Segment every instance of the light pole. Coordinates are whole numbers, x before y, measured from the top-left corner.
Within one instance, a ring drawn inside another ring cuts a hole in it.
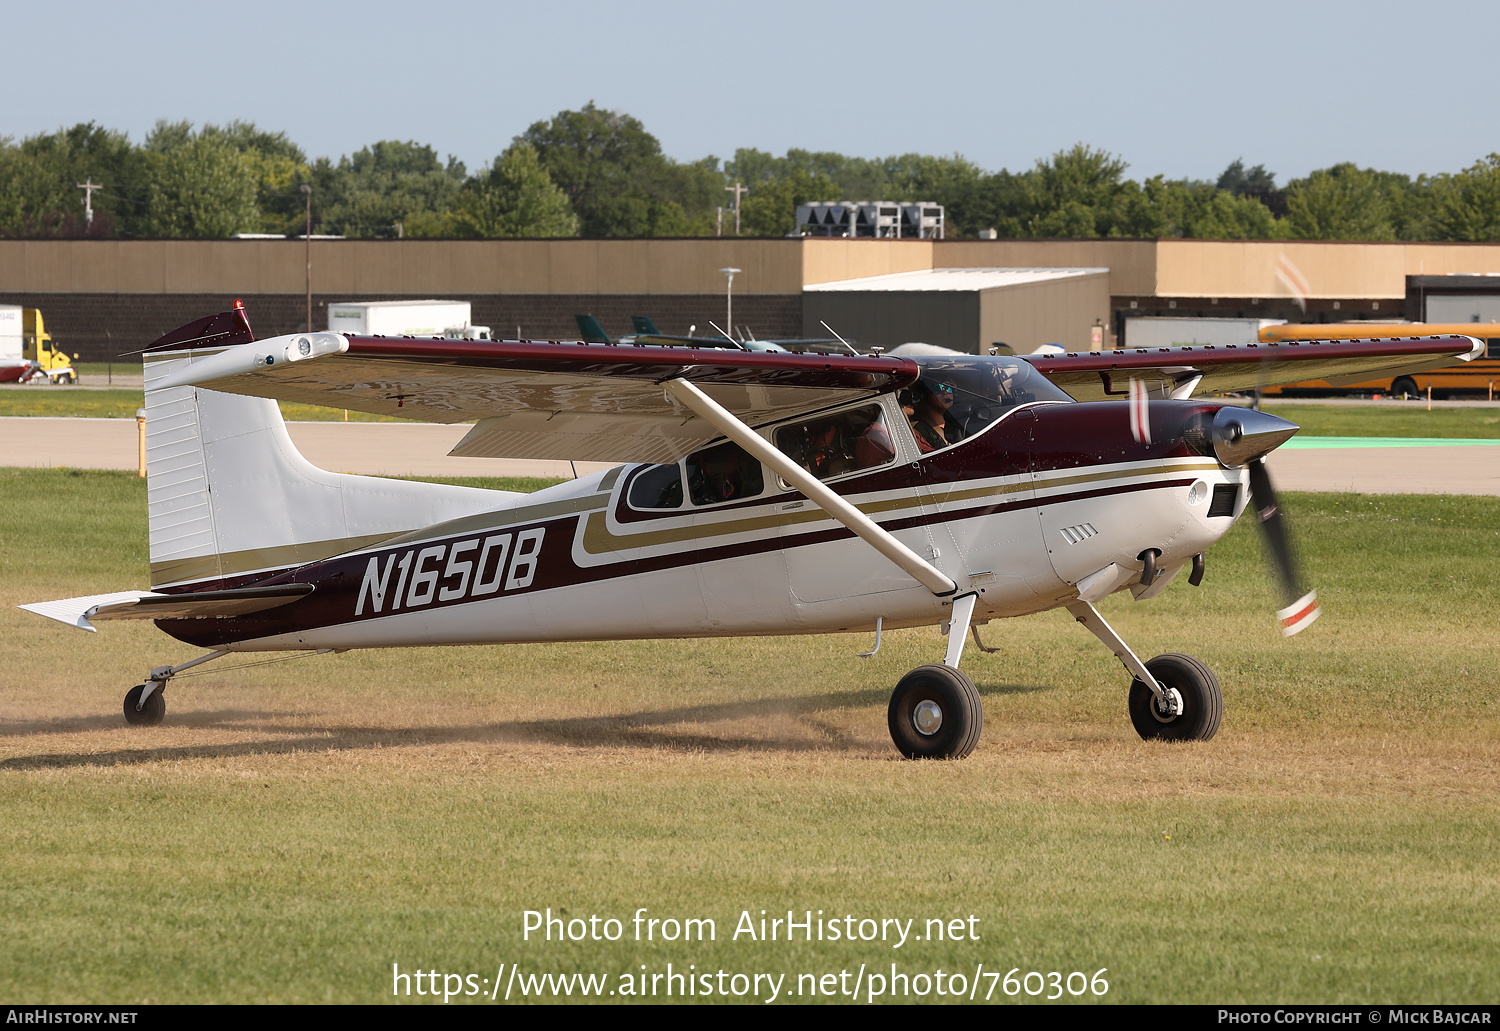
[[[301,184],[300,191],[305,195],[306,211],[305,236],[306,276],[306,332],[312,333],[312,326],[311,253],[310,249],[311,239],[311,219],[310,204],[312,189],[309,184]]]
[[[726,300],[726,331],[732,340],[733,327],[732,316],[732,286],[734,275],[743,270],[730,267],[718,270],[727,275]]]
[[[732,192],[735,196],[734,204],[735,224],[735,235],[739,237],[741,228],[740,221],[740,204],[742,195],[750,192],[749,187],[743,187],[737,180],[733,187],[725,187],[726,192]]]
[[[93,184],[90,175],[83,184],[76,185],[85,192],[85,216],[86,220],[85,233],[91,230],[94,215],[91,202],[93,192],[102,189],[102,184]]]

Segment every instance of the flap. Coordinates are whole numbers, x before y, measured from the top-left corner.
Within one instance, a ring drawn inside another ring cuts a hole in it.
[[[720,437],[718,430],[701,420],[638,414],[552,413],[532,410],[481,419],[449,454],[458,457],[495,457],[586,461],[672,463]]]

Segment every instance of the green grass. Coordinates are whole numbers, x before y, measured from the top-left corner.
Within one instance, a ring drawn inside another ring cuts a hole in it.
[[[139,389],[84,390],[54,386],[29,386],[0,390],[0,417],[57,417],[134,418],[137,411],[144,404],[143,391]]]
[[[1413,401],[1400,406],[1370,405],[1277,405],[1273,402],[1264,404],[1262,410],[1299,424],[1302,436],[1473,438],[1500,438],[1500,407],[1438,407],[1428,412],[1424,403]]]
[[[392,478],[481,488],[485,489],[526,493],[530,493],[564,481],[565,479],[528,477],[474,477],[410,476]]]
[[[75,368],[80,375],[89,376],[134,376],[139,377],[143,375],[143,367],[141,362],[138,358],[133,360],[125,359],[111,363],[107,362],[75,362]]]
[[[985,699],[986,733],[974,755],[959,763],[901,763],[884,731],[888,690],[905,670],[942,654],[935,629],[891,633],[874,661],[853,658],[869,639],[845,636],[352,652],[174,682],[163,727],[126,728],[119,698],[147,667],[190,654],[146,624],[114,623],[89,636],[11,608],[12,604],[145,583],[144,485],[130,474],[0,469],[0,653],[9,670],[0,710],[0,997],[17,1002],[388,1001],[392,965],[492,977],[501,961],[532,972],[662,973],[665,967],[788,974],[870,970],[1108,971],[1108,1002],[1492,1002],[1500,986],[1495,855],[1500,846],[1500,649],[1492,619],[1500,599],[1500,498],[1288,494],[1283,498],[1326,615],[1301,636],[1281,641],[1270,625],[1275,598],[1248,520],[1210,553],[1203,587],[1176,583],[1150,604],[1114,596],[1101,609],[1139,652],[1192,651],[1217,670],[1227,697],[1223,729],[1212,742],[1179,746],[1141,743],[1124,717],[1124,673],[1100,645],[1059,612],[991,624],[982,633],[1002,654],[964,658]],[[733,942],[739,913],[788,910],[903,918],[978,916],[979,942]],[[523,942],[522,910],[551,908],[567,917],[713,917],[717,942]]]

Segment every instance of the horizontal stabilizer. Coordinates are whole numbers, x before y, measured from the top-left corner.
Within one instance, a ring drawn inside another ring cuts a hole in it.
[[[177,594],[142,591],[126,591],[23,605],[18,607],[90,632],[97,631],[91,621],[117,619],[214,618],[243,615],[285,605],[304,597],[315,589],[313,584],[287,584],[271,586]]]
[[[158,338],[143,350],[150,351],[185,350],[196,348],[221,347],[253,342],[255,338],[242,302],[237,300],[231,310],[204,317],[180,327]]]

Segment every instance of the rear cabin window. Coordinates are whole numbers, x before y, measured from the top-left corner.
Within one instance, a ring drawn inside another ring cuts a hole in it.
[[[651,510],[679,509],[684,505],[684,483],[693,506],[702,507],[758,496],[764,492],[764,477],[761,464],[735,443],[726,441],[692,453],[682,463],[652,467],[639,474],[630,485],[627,501],[632,508]]]
[[[882,407],[876,403],[780,427],[774,432],[775,447],[820,479],[824,479],[883,466],[893,461],[896,453]]]
[[[631,507],[639,509],[673,509],[681,507],[683,498],[681,469],[677,464],[653,467],[639,474],[632,483],[627,500]]]
[[[706,506],[760,495],[765,490],[761,464],[736,443],[726,441],[720,444],[692,453],[684,462],[691,500],[695,506]]]

